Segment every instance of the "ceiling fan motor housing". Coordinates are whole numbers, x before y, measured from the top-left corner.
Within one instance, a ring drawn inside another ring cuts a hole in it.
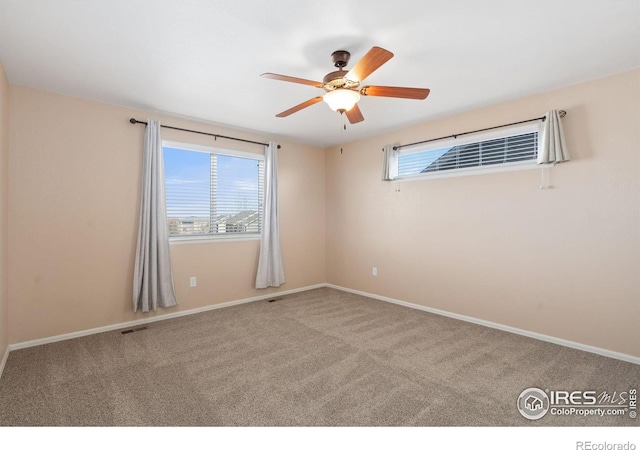
[[[337,50],[332,53],[331,57],[335,67],[341,69],[347,66],[351,56],[349,52],[345,50]]]
[[[323,79],[323,82],[325,91],[329,92],[338,89],[351,87],[346,85],[347,81],[344,77],[346,73],[344,69],[350,60],[350,53],[345,50],[338,50],[333,52],[331,56],[334,65],[339,70],[328,73]]]
[[[328,73],[323,79],[323,87],[325,91],[329,92],[334,90],[343,88],[348,89],[352,89],[357,88],[359,82],[354,82],[345,78],[347,72],[344,70],[350,59],[350,53],[345,50],[337,50],[331,54],[334,65],[339,70]]]

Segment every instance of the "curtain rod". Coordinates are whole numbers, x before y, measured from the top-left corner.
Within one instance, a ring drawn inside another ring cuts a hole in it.
[[[243,142],[261,145],[265,146],[269,144],[256,141],[248,140],[227,136],[216,134],[182,128],[174,127],[160,124],[162,128],[165,128],[188,132],[205,135],[212,136],[216,139],[221,138],[233,140]],[[147,122],[135,120],[137,119],[132,118],[128,121],[132,124],[143,124],[147,125]],[[281,147],[279,144],[277,147],[279,150]]]
[[[546,117],[544,115],[543,117],[535,118],[512,123],[471,131],[437,138],[402,145],[394,146],[392,150],[398,150],[402,148],[431,142],[446,139],[452,138],[456,138],[459,136],[481,132],[509,126],[521,124],[540,120],[544,121]],[[560,110],[558,115],[562,118],[566,116],[566,111]]]

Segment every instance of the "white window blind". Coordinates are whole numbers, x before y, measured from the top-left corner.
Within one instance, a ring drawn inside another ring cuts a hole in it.
[[[165,181],[167,204],[167,218],[170,237],[228,237],[242,235],[257,235],[261,232],[264,180],[264,156],[258,154],[234,152],[211,148],[167,143],[163,146],[165,163]]]
[[[398,166],[398,172],[395,178],[408,178],[446,172],[462,171],[467,172],[471,169],[528,163],[535,164],[538,150],[538,135],[537,126],[529,126],[498,132],[488,133],[457,139],[434,143],[424,148],[418,148],[405,151],[401,150],[397,152]]]

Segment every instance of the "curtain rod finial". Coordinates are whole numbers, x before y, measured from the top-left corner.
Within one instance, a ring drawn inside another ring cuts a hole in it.
[[[564,110],[560,110],[558,113],[561,118],[563,118],[566,116],[567,112]]]
[[[130,118],[129,122],[132,124],[136,124],[137,122],[138,121],[134,118]]]

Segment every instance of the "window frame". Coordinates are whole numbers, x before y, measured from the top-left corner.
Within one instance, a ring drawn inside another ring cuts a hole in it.
[[[525,170],[548,167],[555,163],[543,164],[537,164],[536,160],[519,161],[461,168],[399,176],[397,174],[397,168],[400,156],[442,149],[448,147],[453,147],[533,133],[538,133],[538,148],[541,128],[540,123],[515,126],[457,137],[439,140],[415,147],[395,151],[396,165],[396,173],[391,182],[405,182],[446,178]]]
[[[264,169],[265,157],[264,153],[256,153],[202,145],[176,141],[162,140],[163,153],[165,147],[181,150],[213,154],[223,156],[227,156],[254,160],[262,164],[263,173],[261,178],[264,182]],[[169,241],[170,245],[192,244],[219,242],[245,241],[260,240],[261,232],[256,232],[239,233],[235,232],[229,233],[221,233],[202,235],[169,235]],[[264,203],[264,185],[259,189],[263,196],[259,203],[259,208],[263,209]],[[260,230],[262,230],[263,212],[259,210]],[[165,211],[166,220],[168,216]],[[166,188],[166,179],[165,181],[165,190]]]

